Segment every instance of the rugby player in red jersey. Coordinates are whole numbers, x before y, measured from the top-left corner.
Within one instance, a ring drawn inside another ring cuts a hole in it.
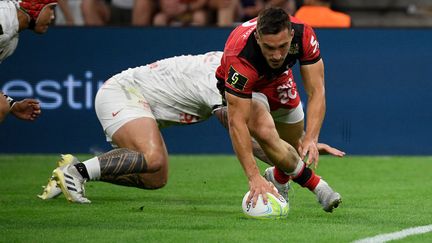
[[[277,194],[273,186],[268,181],[272,182],[282,196],[287,200],[290,179],[313,192],[326,212],[332,212],[341,202],[341,196],[335,191],[308,166],[317,167],[319,156],[317,144],[326,109],[324,79],[324,65],[320,55],[319,44],[312,28],[289,15],[281,8],[269,8],[262,11],[257,18],[244,23],[232,31],[226,43],[220,65],[215,73],[219,81],[218,87],[228,103],[229,130],[234,149],[248,179],[251,193],[248,200],[253,200],[254,205],[260,193],[267,201],[266,192]],[[306,130],[303,137],[304,115],[300,99],[292,73],[291,67],[299,60],[303,83],[307,96]],[[275,166],[268,168],[265,172],[264,177],[260,175],[253,153],[251,136],[259,143],[266,155]],[[257,100],[262,100],[262,102],[252,102],[252,97]]]
[[[129,69],[115,75],[106,82],[97,93],[95,104],[96,113],[106,135],[108,141],[118,148],[81,162],[72,155],[64,155],[59,162],[59,166],[39,197],[44,200],[53,198],[61,194],[61,187],[67,199],[72,202],[81,203],[91,203],[84,195],[84,182],[98,180],[111,183],[145,189],[161,189],[168,181],[168,155],[160,129],[170,125],[191,124],[204,121],[214,115],[227,127],[226,107],[222,107],[222,98],[216,86],[217,81],[214,74],[220,63],[222,52],[210,52],[202,55],[194,55],[180,56],[164,59],[151,64]],[[325,144],[318,144],[320,151],[342,157],[344,153]],[[254,140],[254,147],[255,155],[264,162],[272,164],[262,151],[258,144]],[[57,178],[58,183],[53,179]]]

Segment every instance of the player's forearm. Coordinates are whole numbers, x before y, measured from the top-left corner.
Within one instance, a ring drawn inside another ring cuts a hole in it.
[[[230,121],[230,130],[229,130],[232,141],[233,147],[238,159],[240,162],[247,177],[250,178],[260,173],[256,165],[256,162],[253,156],[252,152],[251,137],[248,130],[246,124],[238,124],[241,122]]]
[[[252,149],[252,144],[251,142],[252,138],[249,131],[248,124],[250,118],[251,112],[251,99],[243,99],[230,94],[226,92],[226,96],[228,104],[228,117],[229,131],[233,146],[233,147],[246,175],[249,179],[257,175],[259,175],[259,171],[256,165],[256,162],[253,156]]]
[[[308,65],[301,66],[301,72],[306,93],[308,97],[308,101],[306,118],[307,122],[306,127],[306,131],[304,139],[311,139],[316,142],[318,142],[319,133],[324,119],[326,107],[325,92],[324,69],[324,64],[322,60],[321,60],[316,63]]]
[[[326,109],[326,104],[324,91],[320,91],[315,93],[309,97],[308,101],[307,112],[307,116],[306,120],[307,120],[305,136],[303,137],[311,139],[317,143],[325,115]]]

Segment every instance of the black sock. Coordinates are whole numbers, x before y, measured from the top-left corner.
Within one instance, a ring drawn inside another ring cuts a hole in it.
[[[84,179],[89,180],[89,175],[87,170],[84,164],[83,163],[79,163],[74,165],[77,170]]]

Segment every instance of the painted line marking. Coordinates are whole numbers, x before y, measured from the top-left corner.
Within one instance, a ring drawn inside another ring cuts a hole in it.
[[[391,233],[383,234],[372,237],[362,239],[352,242],[355,243],[382,243],[394,240],[396,240],[404,238],[408,236],[427,233],[432,231],[432,224],[430,225],[422,226],[409,228],[399,231]]]

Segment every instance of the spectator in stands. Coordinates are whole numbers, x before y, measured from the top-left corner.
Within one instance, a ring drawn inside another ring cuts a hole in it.
[[[293,15],[294,15],[295,12],[297,8],[297,4],[296,0],[266,0],[266,7],[279,7],[285,10],[288,14]]]
[[[294,0],[241,0],[240,21],[242,22],[247,21],[258,16],[258,13],[265,8],[272,7],[278,7],[283,9],[288,13],[292,15],[296,10],[296,1]]]
[[[152,24],[152,21],[153,15],[155,11],[157,3],[154,3],[157,1],[151,0],[135,0],[134,3],[132,15],[132,25],[139,26],[148,26]]]
[[[108,24],[113,25],[120,26],[124,26],[131,25],[132,21],[132,13],[134,5],[134,0],[111,0],[111,3],[109,4],[110,12],[110,18]]]
[[[83,25],[84,23],[82,15],[81,6],[81,4],[82,0],[58,0],[58,6],[55,13],[56,17],[55,22],[56,25]]]
[[[249,20],[258,16],[258,13],[265,8],[265,2],[262,0],[242,0],[241,2],[240,15],[239,21],[241,22],[245,22]]]
[[[215,10],[216,14],[216,25],[222,27],[233,26],[236,21],[236,19],[240,5],[240,0],[210,0],[209,3],[210,9]]]
[[[110,18],[110,11],[109,7],[105,1],[106,0],[82,0],[81,8],[84,20],[85,25],[95,26],[99,26],[106,25],[108,22]]]
[[[304,5],[296,12],[295,16],[309,25],[313,27],[348,28],[351,26],[351,18],[349,15],[339,12],[334,11],[330,8],[331,4],[331,0],[304,0]]]
[[[237,22],[241,23],[249,20],[256,17],[260,11],[267,7],[279,7],[283,9],[287,12],[291,14],[295,13],[296,7],[296,0],[210,0],[209,3],[210,8],[216,10],[216,24],[219,26],[233,26]]]
[[[81,6],[86,26],[87,25],[97,26],[104,25],[115,25],[126,26],[130,25],[143,26],[151,25],[152,19],[156,5],[157,5],[154,0],[114,0],[110,1],[104,0],[82,0],[82,4]]]
[[[75,22],[73,14],[70,6],[69,5],[69,1],[67,0],[58,0],[58,4],[60,8],[61,11],[58,10],[58,8],[56,8],[56,25],[60,24],[61,25],[74,25]]]
[[[207,24],[207,0],[159,0],[159,12],[155,16],[152,23],[156,26],[181,26],[188,25],[199,26],[203,26]]]

